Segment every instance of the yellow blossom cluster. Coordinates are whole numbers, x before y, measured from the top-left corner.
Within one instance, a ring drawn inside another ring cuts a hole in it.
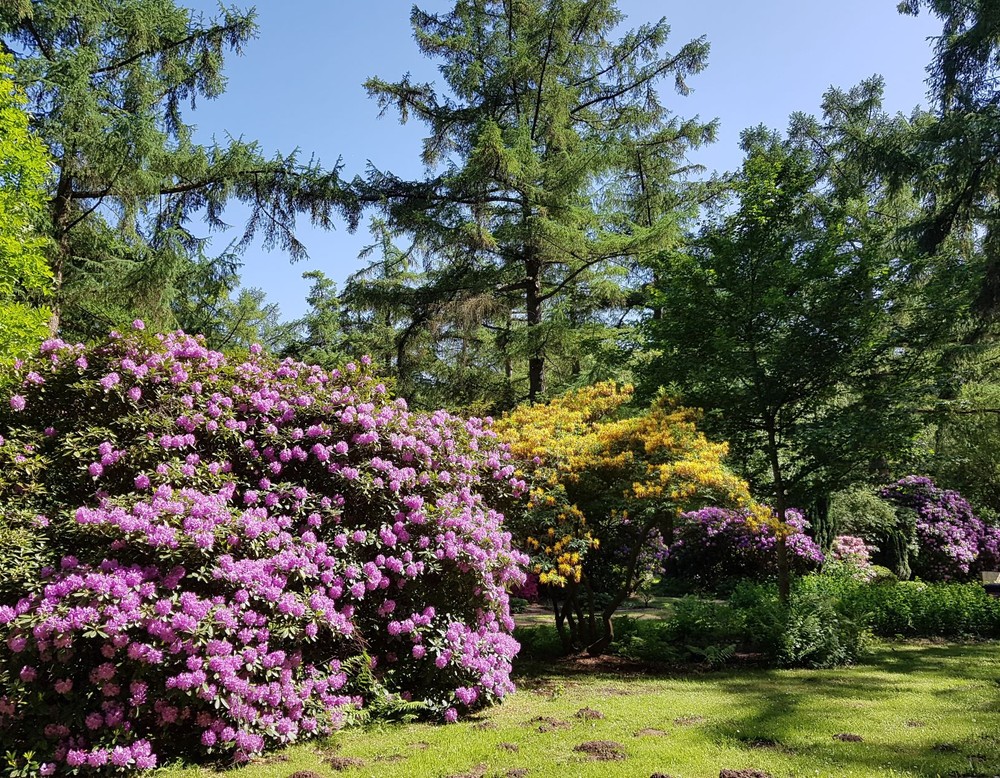
[[[696,413],[661,399],[643,413],[628,412],[634,388],[606,382],[566,394],[546,404],[526,405],[514,410],[497,424],[498,433],[510,446],[524,473],[533,485],[523,536],[541,582],[558,586],[580,581],[586,555],[600,546],[602,531],[628,522],[631,516],[657,516],[666,518],[710,504],[747,507],[763,521],[770,514],[752,500],[746,483],[726,470],[722,463],[727,451],[726,445],[712,442],[696,429]]]

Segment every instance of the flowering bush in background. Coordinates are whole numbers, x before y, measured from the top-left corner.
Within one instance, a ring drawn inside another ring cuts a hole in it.
[[[682,514],[675,527],[673,540],[667,549],[664,570],[666,575],[683,578],[705,588],[714,589],[724,582],[742,579],[761,580],[777,575],[776,542],[776,523],[755,521],[748,510],[735,510],[713,506]],[[805,532],[808,525],[800,511],[789,508],[786,512],[786,542],[790,566],[794,572],[805,572],[819,566],[824,558],[819,546]]]
[[[843,572],[851,577],[868,582],[875,578],[876,572],[871,563],[871,554],[878,549],[871,547],[861,538],[848,535],[841,535],[834,538],[823,569],[827,573],[835,573]]]
[[[92,349],[49,340],[35,359],[17,366],[15,389],[0,412],[0,491],[7,523],[29,529],[39,540],[35,564],[21,565],[21,580],[0,595],[0,740],[15,754],[9,768],[39,772],[128,771],[153,767],[165,757],[213,755],[243,760],[265,748],[328,732],[375,694],[419,701],[448,720],[510,692],[511,659],[516,653],[506,589],[525,580],[497,508],[523,489],[487,421],[458,419],[444,412],[411,415],[403,400],[392,400],[364,365],[331,372],[266,357],[256,348],[238,365],[184,333],[150,336],[137,329]]]
[[[970,504],[956,491],[939,489],[930,478],[912,475],[883,488],[880,495],[895,505],[913,511],[916,515],[917,554],[911,564],[914,574],[926,580],[937,581],[966,580],[985,570],[997,570],[1000,565],[1000,528],[989,526],[976,516]]]

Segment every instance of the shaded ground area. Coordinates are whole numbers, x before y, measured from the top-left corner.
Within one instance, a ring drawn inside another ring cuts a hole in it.
[[[724,770],[730,775],[919,776],[980,777],[1000,775],[1000,643],[958,645],[912,644],[886,646],[860,667],[831,670],[766,670],[745,668],[696,674],[658,672],[648,666],[619,663],[585,668],[574,662],[521,668],[518,691],[503,705],[483,711],[474,719],[449,726],[397,725],[343,732],[328,741],[289,749],[281,755],[288,761],[261,763],[224,774],[229,778],[285,778],[298,771],[371,778],[392,774],[410,778],[579,776],[583,778],[642,778],[656,774],[685,778],[715,778]],[[212,775],[211,769],[162,770],[162,778],[189,778]]]

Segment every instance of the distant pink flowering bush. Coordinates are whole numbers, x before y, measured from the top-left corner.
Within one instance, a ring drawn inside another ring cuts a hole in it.
[[[15,590],[0,591],[0,741],[17,755],[33,751],[37,773],[126,772],[153,767],[167,757],[213,755],[243,760],[265,748],[330,732],[374,690],[416,700],[446,719],[509,693],[514,642],[506,589],[523,583],[522,556],[512,548],[498,508],[524,490],[487,421],[410,413],[402,400],[391,400],[364,364],[331,372],[259,354],[235,364],[184,333],[152,336],[139,325],[93,350],[49,340],[36,358],[18,366],[10,400],[0,408],[0,493],[7,523],[30,527],[38,541],[38,560]]]
[[[859,580],[870,581],[874,578],[876,573],[871,564],[871,554],[878,548],[868,546],[862,538],[846,535],[841,535],[834,538],[824,566],[824,572],[843,571],[850,576]]]

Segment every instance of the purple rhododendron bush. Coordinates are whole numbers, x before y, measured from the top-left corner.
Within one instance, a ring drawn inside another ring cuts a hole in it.
[[[710,590],[724,583],[742,579],[761,580],[777,575],[776,548],[777,539],[774,528],[770,523],[753,522],[748,511],[708,506],[700,510],[684,513],[677,519],[673,540],[665,552],[664,570],[667,575],[685,579]],[[813,539],[805,533],[809,525],[800,511],[788,508],[785,519],[789,532],[786,538],[789,562],[793,572],[802,573],[818,568],[824,559],[823,553]]]
[[[332,372],[263,356],[257,348],[239,365],[183,333],[153,336],[137,329],[90,350],[55,340],[44,344],[38,357],[18,366],[13,387],[0,412],[0,489],[5,523],[32,531],[38,557],[17,586],[0,589],[0,752],[13,752],[14,768],[41,774],[141,770],[178,756],[246,759],[263,749],[330,732],[358,710],[398,696],[448,720],[511,691],[511,661],[517,650],[506,589],[523,583],[522,556],[512,549],[499,508],[524,490],[487,421],[408,412],[404,401],[391,399],[365,365]]]
[[[970,503],[958,492],[939,488],[929,477],[911,475],[881,489],[881,496],[897,507],[914,511],[917,551],[912,566],[915,575],[926,580],[937,581],[969,580],[980,572],[996,570],[1000,565],[1000,528],[988,525],[976,516]]]

